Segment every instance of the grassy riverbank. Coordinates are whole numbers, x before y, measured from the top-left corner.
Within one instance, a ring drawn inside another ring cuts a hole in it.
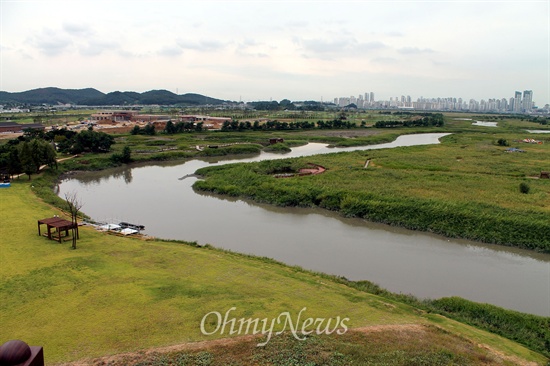
[[[303,360],[313,360],[325,354],[329,364],[347,364],[350,360],[358,363],[377,360],[405,364],[417,363],[437,365],[442,360],[474,365],[480,363],[513,365],[527,361],[545,364],[547,359],[509,340],[419,309],[389,298],[380,297],[350,286],[345,281],[282,265],[271,260],[251,257],[207,248],[200,248],[180,242],[148,241],[110,236],[82,226],[77,250],[70,250],[70,242],[60,244],[37,235],[36,220],[56,214],[64,215],[60,211],[37,199],[33,181],[20,180],[0,192],[5,213],[0,219],[3,240],[0,252],[0,293],[3,300],[0,304],[0,340],[21,339],[33,345],[44,345],[47,364],[133,351],[188,342],[210,340],[228,336],[218,334],[208,337],[200,333],[200,324],[203,316],[212,311],[224,312],[235,306],[235,318],[275,318],[284,310],[296,315],[304,306],[308,317],[324,318],[349,317],[349,327],[381,326],[379,331],[352,333],[344,337],[312,337],[304,343],[276,337],[270,347],[259,350],[253,347],[250,340],[239,341],[227,354],[208,348],[200,354],[191,352],[178,353],[179,359],[187,358],[191,364],[198,364],[207,358],[211,364],[247,364],[239,361],[245,354],[253,360],[269,360],[275,364],[301,365]],[[273,347],[281,347],[297,357],[294,361],[282,360]],[[147,358],[142,354],[136,363]],[[411,332],[412,324],[419,328]],[[375,344],[386,345],[381,350]]]
[[[194,187],[199,190],[250,198],[262,202],[286,206],[316,206],[340,212],[346,216],[359,217],[412,229],[434,232],[450,237],[458,237],[513,246],[550,253],[550,180],[537,178],[542,170],[550,170],[550,143],[536,144],[514,143],[526,152],[506,152],[507,147],[498,145],[497,141],[501,139],[512,142],[525,135],[511,132],[478,133],[460,132],[443,138],[440,145],[421,146],[323,155],[285,160],[204,168],[198,171],[206,179],[195,183]],[[328,169],[325,173],[313,176],[276,179],[272,174],[282,171],[294,170],[309,163],[319,164]],[[519,191],[522,184],[529,186],[528,195]],[[370,164],[365,168],[367,159]]]

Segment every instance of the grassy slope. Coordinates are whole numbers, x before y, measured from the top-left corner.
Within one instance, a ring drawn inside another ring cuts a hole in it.
[[[78,251],[69,250],[70,243],[59,244],[37,235],[36,220],[60,213],[38,200],[32,192],[31,183],[22,181],[0,191],[4,215],[0,217],[1,242],[0,257],[0,341],[22,339],[32,345],[44,345],[47,363],[80,359],[153,347],[214,338],[201,335],[199,329],[201,318],[210,311],[224,312],[232,306],[237,307],[236,317],[274,318],[284,310],[296,314],[305,306],[307,316],[331,318],[338,316],[350,318],[350,326],[355,327],[380,324],[435,324],[474,342],[486,344],[495,349],[543,364],[545,358],[505,339],[435,315],[426,315],[408,306],[358,291],[318,276],[264,260],[171,242],[147,241],[110,236],[82,227]]]

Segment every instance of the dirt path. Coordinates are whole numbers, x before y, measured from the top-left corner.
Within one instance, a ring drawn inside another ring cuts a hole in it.
[[[139,362],[148,356],[155,354],[164,354],[187,351],[207,351],[213,348],[237,346],[264,337],[260,334],[258,335],[250,335],[212,340],[186,343],[163,347],[152,348],[135,352],[131,352],[91,359],[82,360],[69,363],[59,364],[57,366],[95,366],[112,365],[135,364]],[[392,332],[401,334],[402,337],[409,338],[421,338],[431,331],[428,326],[420,324],[393,324],[391,325],[377,325],[350,329],[350,332],[358,332],[366,334],[372,334],[380,332]],[[507,355],[484,344],[478,344],[477,347],[487,350],[492,357],[495,364],[501,364],[505,361],[521,366],[536,366],[537,364],[533,362],[528,362],[514,356]]]
[[[74,155],[72,156],[60,159],[56,159],[57,163],[70,159],[77,157],[78,157],[78,155]],[[13,179],[18,178],[26,174],[24,173],[23,173],[13,176]],[[40,165],[39,171],[41,171],[47,167],[47,165],[42,165],[41,167]]]

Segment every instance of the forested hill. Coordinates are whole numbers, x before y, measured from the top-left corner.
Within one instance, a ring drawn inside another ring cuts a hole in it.
[[[225,101],[197,94],[190,93],[179,95],[166,90],[153,90],[142,93],[132,92],[127,91],[123,92],[117,91],[105,94],[93,88],[79,89],[64,89],[49,87],[14,93],[0,91],[0,104],[15,103],[20,103],[33,105],[46,104],[54,105],[59,104],[92,105],[150,105],[154,104],[163,105],[202,105],[207,104],[214,105],[223,104]]]

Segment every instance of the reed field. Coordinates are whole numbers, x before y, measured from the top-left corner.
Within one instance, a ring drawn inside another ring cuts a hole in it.
[[[197,172],[206,178],[195,183],[195,189],[250,198],[278,205],[299,206],[317,206],[341,212],[345,215],[442,234],[451,237],[459,237],[550,252],[550,179],[539,179],[541,171],[550,170],[550,145],[546,136],[511,132],[475,133],[464,131],[444,137],[439,145],[420,146],[333,154],[277,161],[204,168]],[[325,173],[313,176],[278,179],[272,175],[278,170],[295,171],[309,163],[321,165],[328,169]],[[538,138],[543,144],[518,142],[526,136]],[[521,193],[519,187],[523,183],[529,187],[529,194]],[[510,146],[501,146],[496,142],[501,139],[508,141]],[[524,152],[506,152],[511,145]],[[363,167],[369,159],[368,168]]]

